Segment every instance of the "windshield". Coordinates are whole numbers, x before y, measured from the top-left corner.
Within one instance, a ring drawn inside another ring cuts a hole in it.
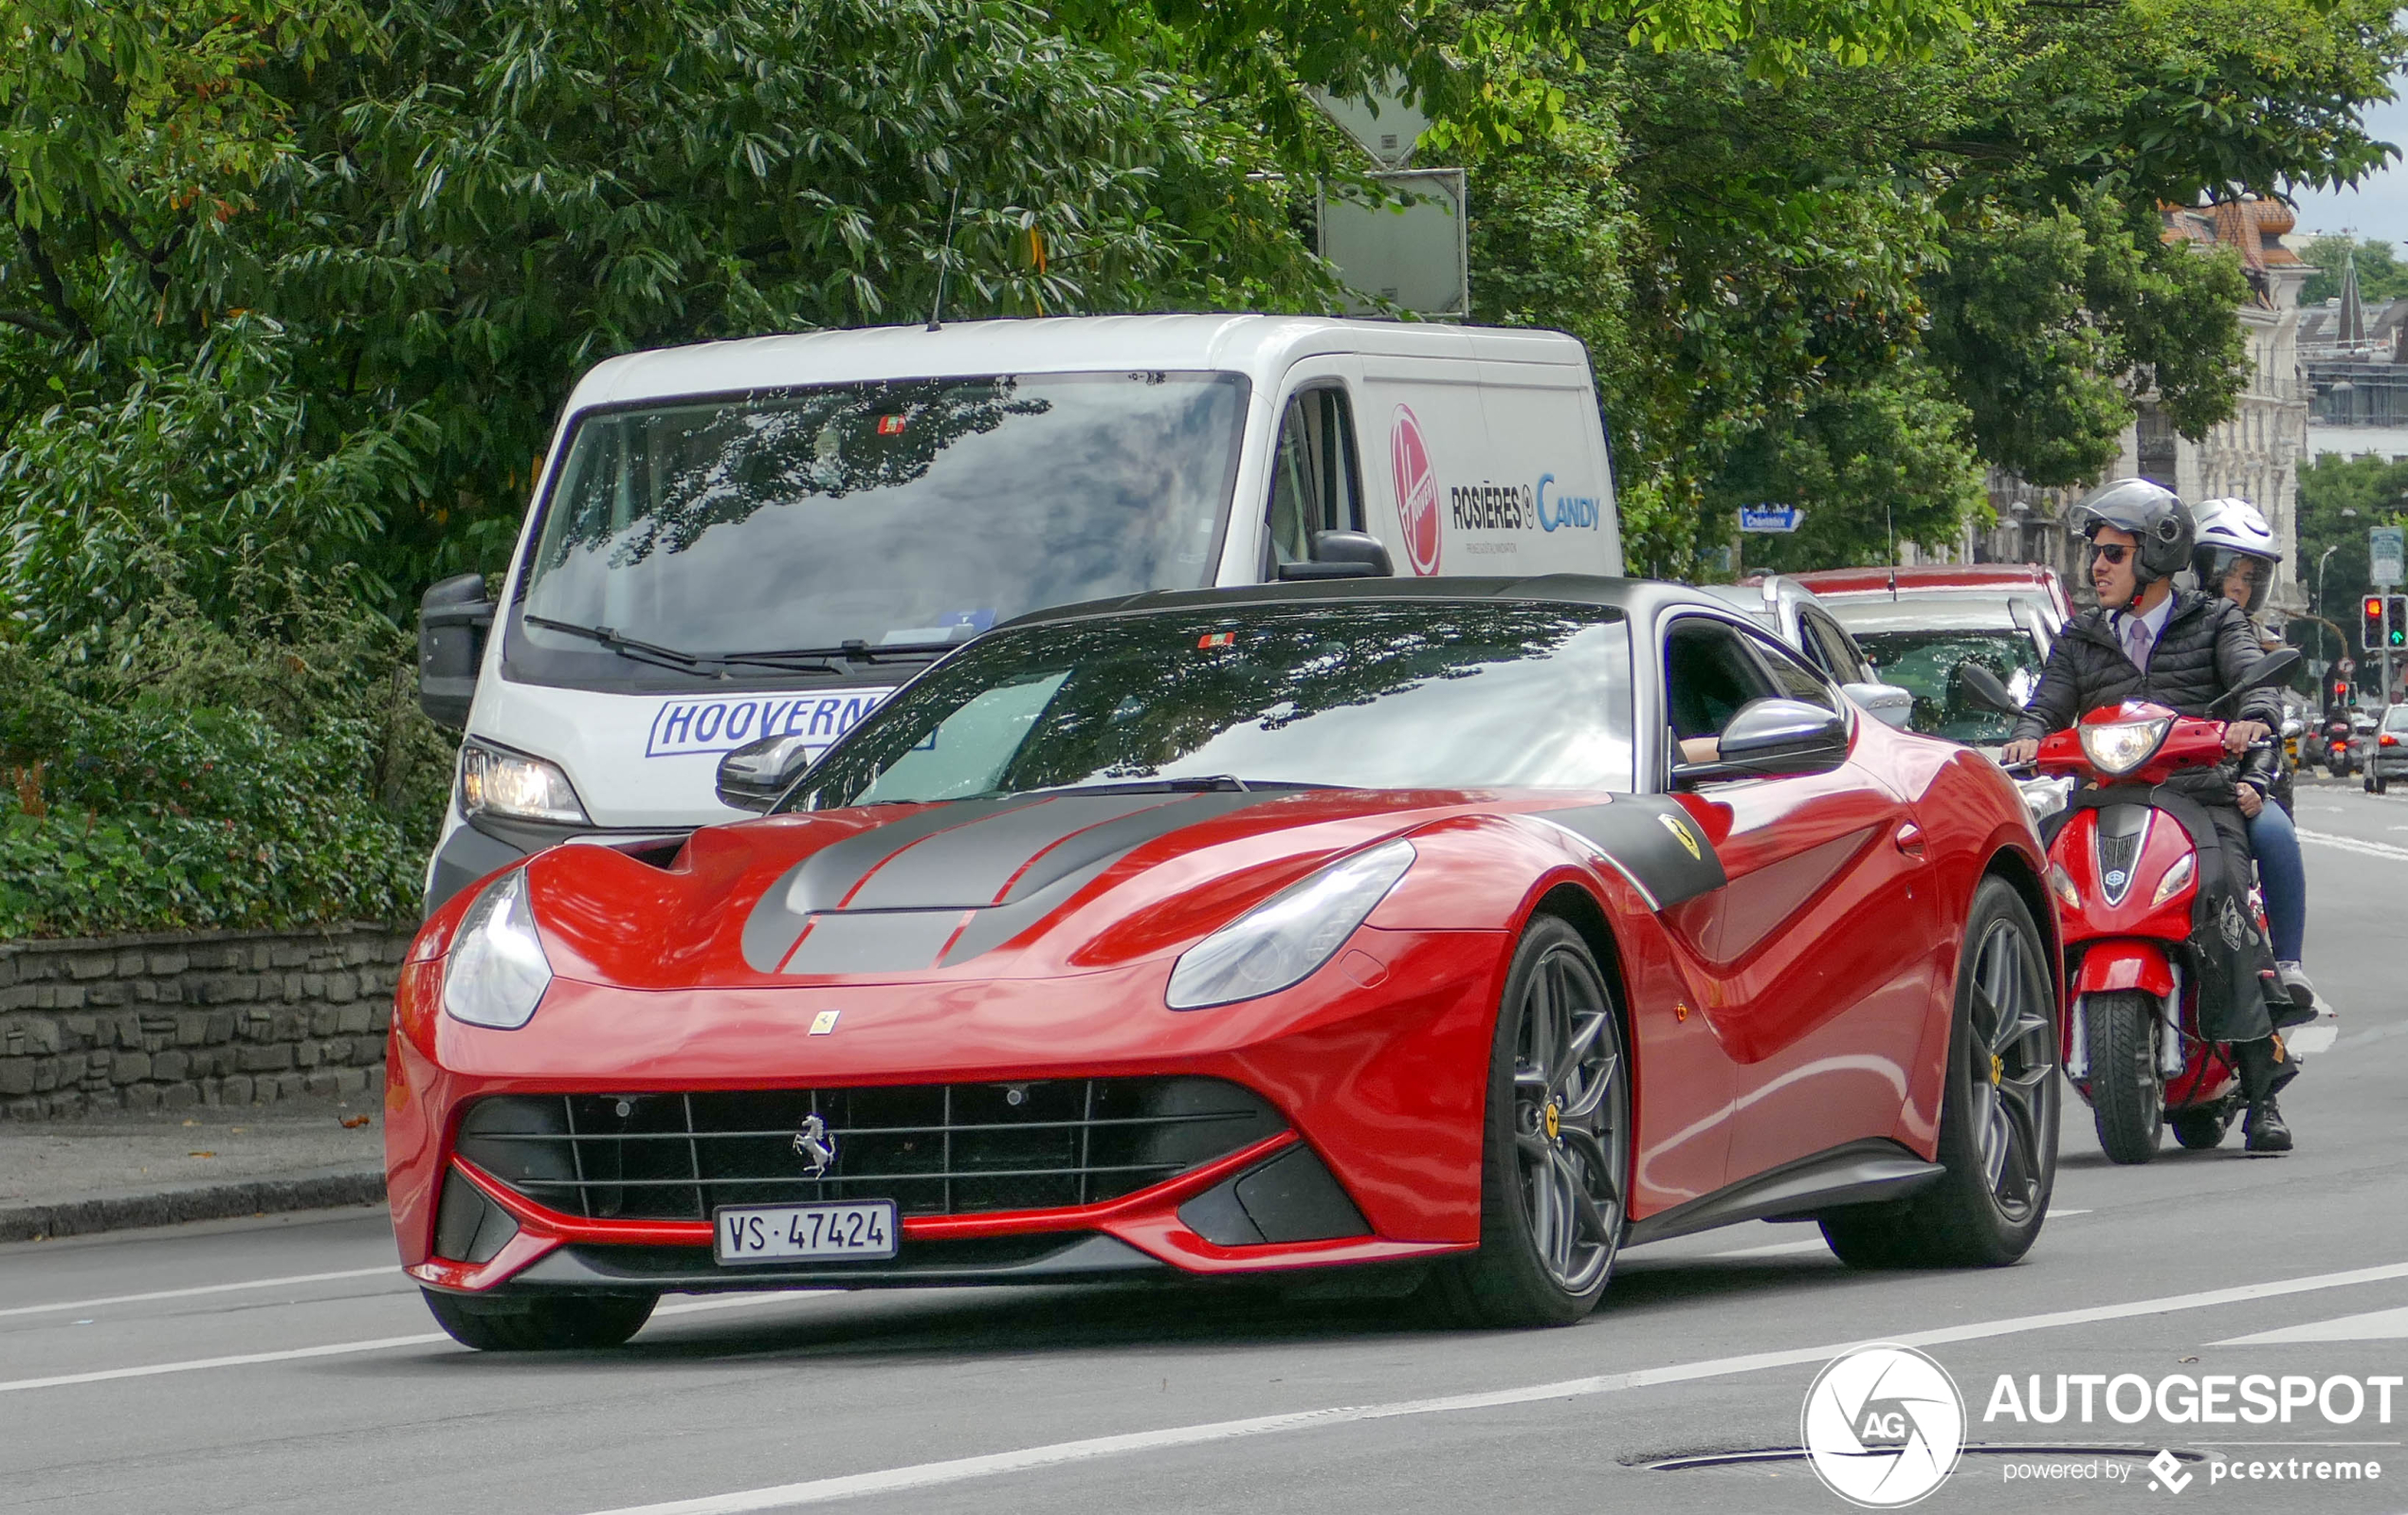
[[[1856,631],[1853,637],[1882,682],[1908,688],[1913,696],[1909,723],[1912,730],[1975,745],[2004,743],[2014,723],[2012,718],[1983,708],[1961,697],[1953,677],[1958,666],[1971,660],[1996,675],[2018,703],[2026,702],[2037,686],[2040,671],[2038,652],[2029,633],[2004,628],[1996,630]]]
[[[1143,373],[937,379],[845,385],[588,415],[578,423],[524,572],[520,613],[508,645],[514,674],[545,683],[675,685],[724,670],[681,666],[680,656],[950,644],[1031,609],[1127,593],[1207,585],[1238,454],[1248,386],[1235,374]]]
[[[939,800],[1091,784],[1472,789],[1509,787],[1630,789],[1633,776],[1628,636],[1619,611],[1584,606],[1326,603],[1044,625],[1005,633],[928,672],[858,727],[805,776],[788,808]]]

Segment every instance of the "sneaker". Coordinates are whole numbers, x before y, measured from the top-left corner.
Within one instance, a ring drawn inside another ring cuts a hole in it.
[[[2293,1146],[2292,1137],[2282,1118],[2275,1098],[2270,1092],[2250,1107],[2244,1121],[2245,1151],[2252,1153],[2277,1154],[2289,1152]]]
[[[2295,1003],[2304,1008],[2312,1008],[2314,1004],[2314,989],[2301,963],[2296,960],[2283,960],[2276,963],[2277,974],[2282,987]]]

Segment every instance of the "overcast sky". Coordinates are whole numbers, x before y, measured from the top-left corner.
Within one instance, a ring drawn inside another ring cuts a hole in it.
[[[2296,192],[2299,232],[2310,234],[2350,231],[2361,237],[2408,245],[2408,168],[2396,156],[2388,167],[2348,191],[2302,190]],[[2372,137],[2408,151],[2408,98],[2367,109],[2364,118]],[[2408,75],[2395,79],[2395,87],[2403,98],[2408,96]]]

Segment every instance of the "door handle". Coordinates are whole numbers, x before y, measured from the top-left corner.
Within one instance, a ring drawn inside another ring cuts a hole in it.
[[[1925,855],[1925,838],[1921,828],[1913,822],[1907,822],[1901,825],[1894,833],[1893,842],[1902,854],[1911,859],[1921,861]]]

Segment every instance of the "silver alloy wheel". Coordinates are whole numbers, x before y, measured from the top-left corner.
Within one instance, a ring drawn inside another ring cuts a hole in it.
[[[2053,1128],[2057,1114],[2055,1022],[2045,1011],[2052,996],[2049,976],[2026,932],[2015,922],[1999,920],[1983,935],[1976,956],[1971,1020],[1974,1040],[1971,1116],[1986,1183],[2004,1218],[2018,1223],[2030,1215],[2041,1194],[2040,1133]]]
[[[1618,1030],[1604,985],[1583,955],[1560,945],[1538,959],[1525,980],[1515,1053],[1513,1125],[1521,1202],[1536,1256],[1557,1287],[1576,1295],[1594,1287],[1612,1264],[1623,1229],[1623,1180],[1629,1159],[1628,1100]]]

